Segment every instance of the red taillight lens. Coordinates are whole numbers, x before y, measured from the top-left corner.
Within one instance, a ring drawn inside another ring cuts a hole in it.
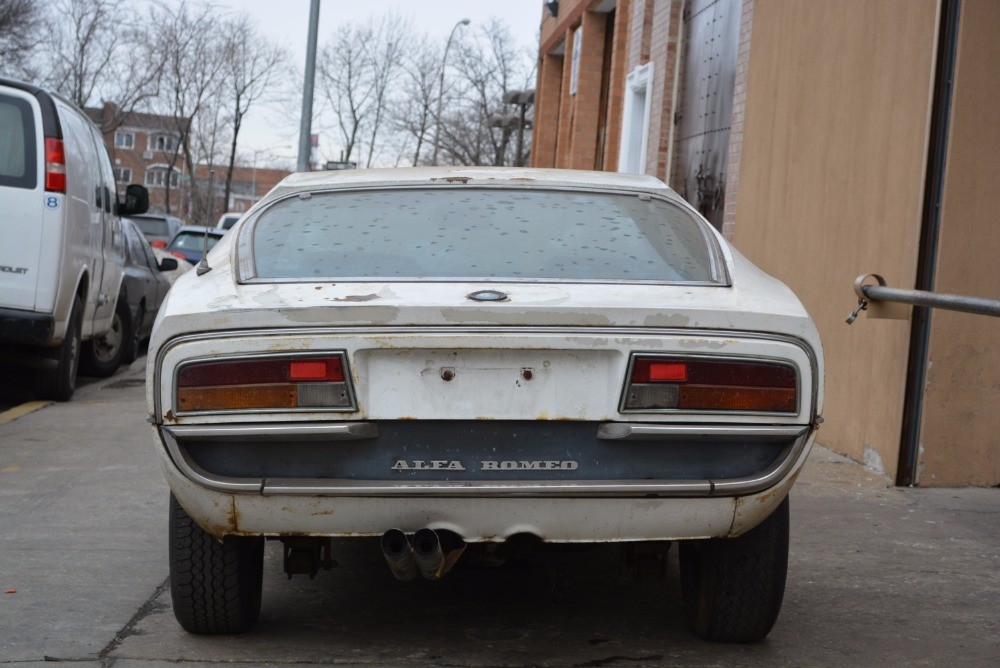
[[[177,407],[180,412],[219,410],[302,408],[353,409],[353,400],[346,378],[343,354],[336,355],[284,357],[257,359],[226,360],[188,364],[180,369],[177,376]]]
[[[797,411],[798,405],[796,369],[789,365],[765,362],[720,361],[697,359],[677,359],[637,356],[633,361],[631,377],[622,404],[623,411],[690,410],[751,411],[792,413]]]
[[[162,248],[160,249],[166,248],[166,241],[160,240],[155,240],[150,243],[151,247]]]
[[[641,383],[656,382],[674,382],[687,380],[687,365],[683,362],[672,362],[641,358],[634,361],[632,381]]]
[[[45,138],[45,191],[65,193],[66,189],[66,165],[63,140],[52,138]]]

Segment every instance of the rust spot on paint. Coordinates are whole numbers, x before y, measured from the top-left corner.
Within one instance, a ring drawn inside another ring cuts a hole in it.
[[[172,412],[172,410],[168,410],[168,411],[164,416],[164,421],[167,422],[176,422],[176,418]]]
[[[432,178],[431,181],[434,182],[442,181],[448,183],[458,183],[467,184],[471,179],[471,177],[446,177],[442,178]]]
[[[232,531],[238,531],[239,517],[240,515],[235,503],[235,499],[231,499],[230,504],[229,517],[228,515],[229,523],[230,527]]]

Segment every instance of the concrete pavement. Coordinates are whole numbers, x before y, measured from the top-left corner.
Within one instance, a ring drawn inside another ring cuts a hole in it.
[[[155,462],[145,423],[139,364],[109,380],[82,389],[70,404],[53,404],[0,426],[0,591],[16,587],[17,594],[0,594],[0,666],[58,662],[117,667],[298,664],[500,666],[775,665],[996,665],[1000,656],[1000,489],[896,489],[880,476],[822,448],[816,449],[792,494],[792,545],[784,606],[775,629],[765,642],[750,646],[711,645],[694,639],[683,627],[676,575],[676,551],[671,551],[667,579],[636,583],[619,574],[619,551],[612,545],[585,551],[535,553],[525,565],[490,570],[458,569],[440,583],[396,583],[387,571],[374,540],[340,543],[334,572],[287,581],[280,570],[280,545],[268,543],[263,613],[258,628],[243,637],[209,638],[186,635],[173,620],[166,583],[166,488]]]

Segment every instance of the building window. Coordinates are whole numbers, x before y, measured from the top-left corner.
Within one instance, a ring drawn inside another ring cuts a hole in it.
[[[635,173],[644,173],[645,169],[652,97],[651,92],[653,64],[650,62],[633,70],[626,79],[622,129],[618,165],[618,172]]]
[[[571,68],[569,90],[569,95],[574,95],[577,93],[582,45],[583,37],[583,28],[582,25],[573,32],[573,39],[571,61]]]
[[[146,170],[145,174],[144,183],[146,187],[157,188],[165,187],[166,183],[167,167],[151,167]],[[179,172],[175,169],[170,172],[170,187],[177,187],[179,183]]]
[[[114,171],[115,181],[118,183],[130,183],[132,179],[132,169],[130,168],[114,167]]]
[[[150,135],[149,142],[149,150],[153,151],[168,152],[173,152],[177,146],[177,141],[175,136],[168,134],[157,134],[155,135]]]
[[[117,131],[115,134],[115,148],[128,149],[134,148],[135,138],[135,134],[131,132]]]

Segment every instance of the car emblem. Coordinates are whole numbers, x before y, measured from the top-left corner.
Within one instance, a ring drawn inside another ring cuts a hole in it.
[[[478,301],[492,302],[497,301],[505,301],[508,299],[508,295],[502,292],[494,290],[481,290],[469,294],[466,296],[470,299]]]

